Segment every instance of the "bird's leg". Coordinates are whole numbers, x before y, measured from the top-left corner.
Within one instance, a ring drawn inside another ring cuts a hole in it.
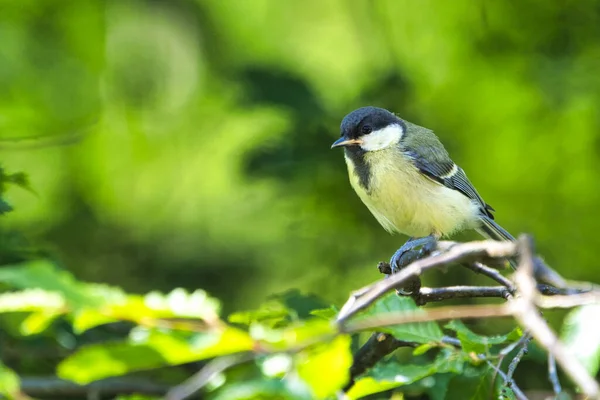
[[[405,244],[394,253],[390,260],[390,266],[393,273],[397,272],[413,261],[424,256],[425,255],[430,253],[435,249],[437,242],[437,237],[432,234],[428,236],[419,238],[411,237]],[[417,254],[412,253],[417,247],[421,247]]]
[[[390,265],[391,273],[393,274],[399,271],[414,261],[430,253],[435,249],[437,242],[437,236],[432,234],[426,237],[418,238],[411,238],[399,249],[395,252],[390,261]],[[416,276],[404,282],[403,287],[396,288],[396,290],[399,295],[408,296],[412,295],[414,300],[419,304],[418,293],[420,292],[421,284],[420,277]],[[421,247],[418,251],[415,248]]]

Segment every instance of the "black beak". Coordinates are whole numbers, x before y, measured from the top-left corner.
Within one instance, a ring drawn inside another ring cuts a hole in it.
[[[345,137],[341,137],[333,143],[331,147],[332,148],[346,146],[350,146],[359,145],[363,143],[363,141],[358,139],[348,139]]]

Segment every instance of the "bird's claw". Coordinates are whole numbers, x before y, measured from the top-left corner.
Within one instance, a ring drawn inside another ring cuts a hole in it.
[[[414,239],[413,238],[409,239],[405,244],[396,251],[390,260],[390,266],[393,274],[399,271],[415,260],[422,258],[434,251],[437,245],[437,239],[432,235]]]

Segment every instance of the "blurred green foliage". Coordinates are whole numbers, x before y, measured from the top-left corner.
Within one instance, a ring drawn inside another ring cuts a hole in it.
[[[134,0],[21,1],[0,0],[0,163],[11,171],[26,171],[32,182],[2,170],[0,211],[17,208],[0,218],[0,260],[6,265],[45,257],[71,272],[76,279],[116,285],[131,293],[202,288],[221,300],[226,311],[254,309],[270,295],[295,288],[319,293],[324,300],[306,307],[302,313],[340,303],[351,290],[379,278],[375,262],[387,259],[405,238],[386,235],[350,188],[341,154],[329,150],[342,117],[352,109],[369,104],[385,107],[412,121],[434,129],[484,197],[497,211],[497,220],[512,233],[529,232],[535,236],[538,250],[553,267],[570,279],[597,280],[596,263],[600,161],[600,2],[596,0],[553,2],[530,0],[519,2],[406,0],[285,2],[273,0]],[[431,276],[427,284],[471,283],[472,278],[463,271]],[[28,372],[47,371],[50,367],[23,357],[21,366]],[[68,348],[74,343],[72,328],[62,327],[57,339]],[[26,329],[41,329],[51,321],[36,313]],[[545,386],[542,367],[539,377],[528,379],[531,387]],[[12,179],[36,192],[4,187]],[[32,343],[45,350],[47,338]]]

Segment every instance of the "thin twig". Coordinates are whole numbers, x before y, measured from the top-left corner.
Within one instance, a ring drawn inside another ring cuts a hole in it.
[[[513,377],[517,367],[523,357],[528,351],[528,346],[532,338],[529,334],[525,334],[518,342],[521,347],[515,356],[511,361],[508,368],[507,372],[507,376],[511,379]]]
[[[213,378],[227,369],[232,367],[249,361],[256,357],[254,353],[240,353],[217,358],[206,364],[203,368],[183,383],[169,390],[166,396],[166,400],[184,400],[201,389]]]
[[[553,392],[557,395],[562,392],[562,388],[558,377],[556,365],[556,361],[554,357],[551,353],[548,353],[548,376],[553,388]]]
[[[492,258],[503,258],[514,256],[516,252],[516,248],[515,243],[511,242],[480,241],[453,245],[446,252],[439,254],[435,254],[427,258],[418,260],[414,262],[402,270],[386,279],[360,289],[352,294],[350,298],[342,308],[338,316],[339,324],[353,315],[369,306],[384,294],[396,287],[401,287],[404,282],[413,277],[417,277],[427,270],[438,267],[449,265],[453,263],[472,262],[485,257]]]
[[[477,261],[472,263],[462,265],[475,272],[486,276],[494,280],[504,286],[513,294],[516,289],[514,283],[507,278],[502,275],[498,270],[489,267]]]
[[[385,333],[377,332],[372,334],[365,344],[353,355],[354,360],[350,370],[350,380],[343,390],[346,392],[353,386],[357,377],[362,374],[368,369],[372,367],[381,359],[394,351],[400,347],[415,347],[419,344],[415,342],[402,341],[395,339],[392,335]]]
[[[505,385],[509,387],[513,392],[515,396],[518,400],[528,400],[526,396],[516,384],[513,379],[509,377],[499,368],[491,362],[492,361],[487,360],[487,364],[504,380]]]
[[[510,294],[509,290],[503,286],[453,286],[449,287],[435,288],[422,287],[417,295],[419,306],[429,302],[440,301],[457,298],[472,298],[485,297],[502,298],[506,299]]]
[[[554,356],[565,372],[580,388],[588,396],[595,399],[600,398],[600,388],[597,383],[588,373],[575,356],[566,349],[540,315],[535,305],[537,298],[536,283],[533,277],[533,253],[530,239],[526,236],[522,236],[518,239],[521,261],[514,280],[521,296],[509,301],[515,317],[548,352]],[[573,296],[586,296],[587,294]]]
[[[35,397],[69,397],[73,396],[84,397],[92,390],[103,396],[112,396],[137,393],[141,394],[157,396],[164,396],[169,389],[169,386],[154,383],[139,379],[125,378],[116,378],[101,380],[85,385],[81,385],[55,377],[51,376],[47,377],[21,377],[21,390],[28,395]]]

